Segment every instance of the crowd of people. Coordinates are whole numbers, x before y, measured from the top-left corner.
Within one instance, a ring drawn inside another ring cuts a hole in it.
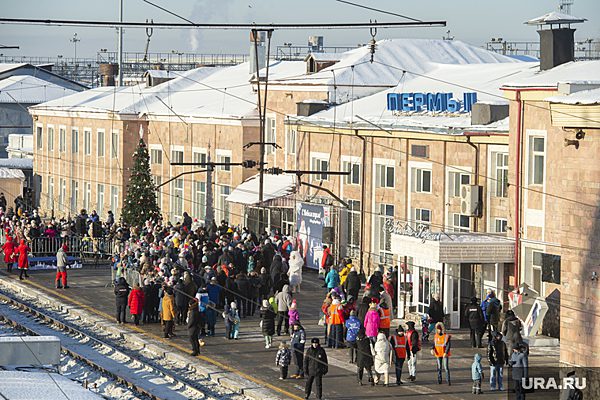
[[[70,235],[111,236],[114,251],[112,261],[115,276],[116,321],[126,324],[128,308],[135,324],[162,323],[164,338],[174,338],[178,326],[187,331],[193,355],[198,355],[207,338],[215,336],[219,319],[223,324],[223,337],[228,340],[239,340],[242,320],[258,313],[265,349],[271,349],[275,335],[289,338],[278,343],[275,364],[280,370],[280,379],[288,379],[289,368],[293,367],[291,379],[306,379],[305,391],[308,398],[315,384],[317,399],[322,397],[322,377],[328,373],[327,349],[348,349],[348,363],[356,365],[356,381],[362,386],[365,370],[369,385],[390,385],[390,374],[394,374],[396,385],[403,385],[402,375],[405,362],[408,366],[408,381],[416,381],[419,354],[428,341],[427,329],[431,331],[430,354],[436,362],[438,383],[452,384],[449,364],[452,346],[451,335],[445,330],[443,307],[438,295],[433,294],[427,318],[427,328],[421,336],[411,320],[392,329],[391,323],[396,308],[397,270],[376,269],[363,283],[359,272],[348,258],[335,265],[332,251],[325,246],[321,263],[323,283],[326,293],[321,308],[322,317],[318,322],[323,328],[323,342],[316,336],[306,349],[307,334],[301,322],[300,308],[296,294],[300,292],[304,262],[300,253],[294,250],[294,240],[274,230],[258,234],[245,228],[231,226],[225,221],[204,226],[185,213],[183,222],[174,224],[148,220],[143,227],[121,227],[111,219],[101,222],[96,213],[87,214],[85,210],[72,220],[43,222],[35,210],[29,215],[8,217],[0,211],[0,220],[6,239],[2,247],[9,271],[14,262],[27,275],[28,242],[38,235],[64,237]],[[521,326],[518,318],[509,310],[501,330],[498,325],[502,305],[490,290],[481,305],[474,297],[464,313],[470,325],[472,347],[482,347],[482,336],[487,331],[491,390],[503,390],[503,367],[507,365],[526,365],[528,351],[520,335]],[[57,264],[56,288],[67,288],[67,246],[60,246],[56,254]],[[472,369],[473,393],[481,393],[481,383],[484,377],[480,354],[475,354]],[[132,270],[137,278],[131,286],[124,277]]]

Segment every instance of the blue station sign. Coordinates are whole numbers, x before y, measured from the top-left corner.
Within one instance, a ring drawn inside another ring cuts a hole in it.
[[[470,112],[473,104],[477,102],[477,92],[464,92],[462,100],[454,97],[453,93],[426,93],[410,92],[408,93],[389,93],[387,96],[387,109],[391,111],[416,112],[426,111],[437,112],[448,112],[455,113]]]

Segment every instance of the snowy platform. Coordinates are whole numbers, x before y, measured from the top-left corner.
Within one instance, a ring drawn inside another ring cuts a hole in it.
[[[68,399],[89,400],[93,400],[102,399],[102,397],[84,388],[75,382],[56,373],[34,372],[8,371],[0,371],[0,382],[2,382],[0,392],[3,399],[10,400],[54,400],[67,397]]]

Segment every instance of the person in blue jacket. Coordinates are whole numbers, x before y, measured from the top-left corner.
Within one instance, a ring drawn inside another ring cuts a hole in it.
[[[325,281],[328,291],[330,291],[339,286],[340,286],[340,279],[338,271],[332,266],[326,276]]]
[[[349,318],[345,321],[346,333],[346,338],[347,346],[349,350],[350,363],[352,364],[356,363],[357,351],[357,336],[361,326],[360,320],[357,316],[356,310],[351,310]]]

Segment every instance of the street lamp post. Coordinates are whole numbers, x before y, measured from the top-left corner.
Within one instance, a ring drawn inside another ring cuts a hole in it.
[[[70,39],[70,43],[71,41],[74,45],[74,56],[75,62],[76,64],[77,54],[77,42],[79,42],[82,40],[78,39],[78,34],[76,33],[74,33],[74,35],[72,39]]]

